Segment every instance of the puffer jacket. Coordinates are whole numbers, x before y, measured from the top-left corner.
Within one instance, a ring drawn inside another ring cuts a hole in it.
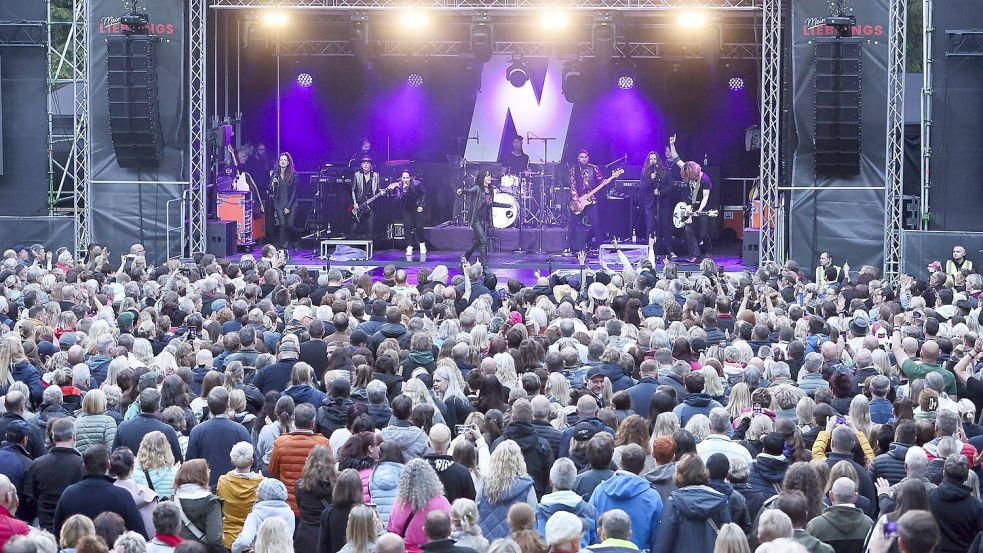
[[[391,424],[384,428],[380,433],[384,441],[396,443],[400,448],[407,463],[412,460],[423,456],[431,451],[427,435],[419,428],[407,421],[397,420]]]
[[[234,541],[242,531],[243,525],[256,500],[257,489],[263,478],[261,474],[253,472],[249,473],[239,473],[234,470],[219,477],[217,484],[216,493],[223,501],[223,543],[226,548],[231,548]]]
[[[76,435],[76,448],[80,453],[84,453],[89,447],[99,444],[105,445],[107,448],[111,448],[116,434],[117,424],[114,418],[108,415],[103,414],[101,415],[84,415],[79,417],[75,423]]]
[[[584,530],[582,534],[581,547],[584,548],[599,541],[596,529],[598,516],[595,508],[589,503],[583,500],[579,494],[569,490],[561,490],[543,496],[536,508],[536,530],[541,535],[545,535],[545,525],[549,518],[557,512],[564,511],[572,513],[580,518],[584,526]]]
[[[888,452],[877,456],[874,461],[871,467],[871,477],[875,482],[879,478],[885,478],[893,486],[899,482],[907,476],[904,459],[911,444],[905,444],[898,442],[893,442],[890,446]]]
[[[316,417],[317,431],[321,433],[325,437],[329,438],[334,431],[346,426],[348,409],[355,403],[350,397],[338,398],[329,395],[324,397],[318,408]]]
[[[511,533],[508,524],[508,510],[516,503],[528,502],[531,492],[534,493],[534,483],[529,477],[520,477],[515,481],[510,489],[496,502],[492,502],[485,493],[481,494],[477,505],[481,516],[479,522],[484,537],[491,541],[506,537]],[[535,496],[533,495],[533,503],[535,503]]]
[[[156,468],[144,471],[137,462],[133,472],[132,479],[136,482],[146,486],[155,491],[161,500],[169,499],[174,495],[173,482],[180,464],[176,464],[168,467]],[[149,472],[150,480],[149,482],[146,477]]]
[[[294,533],[296,521],[292,509],[283,500],[266,500],[256,502],[246,519],[241,532],[234,542],[231,548],[232,553],[243,553],[251,548],[261,525],[266,519],[279,518],[286,523],[291,537]]]
[[[330,448],[330,444],[327,438],[310,430],[296,430],[276,438],[270,459],[269,470],[270,476],[278,479],[286,485],[288,492],[288,502],[296,515],[300,514],[295,495],[295,483],[300,478],[308,456],[313,448],[319,445]]]
[[[708,486],[686,486],[673,492],[661,515],[658,536],[652,551],[663,553],[700,553],[713,551],[717,533],[711,525],[710,520],[719,528],[724,524],[730,522],[730,512],[727,497]]]
[[[396,498],[399,478],[405,466],[401,464],[386,461],[381,463],[374,468],[369,479],[369,493],[377,507],[383,526],[388,525],[389,517]]]
[[[780,492],[785,473],[789,466],[789,461],[783,458],[781,459],[759,455],[751,465],[749,470],[748,483],[757,490],[763,493],[765,499],[778,494]]]

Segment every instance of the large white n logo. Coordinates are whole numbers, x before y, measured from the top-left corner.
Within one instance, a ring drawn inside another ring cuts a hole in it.
[[[562,63],[554,58],[549,59],[540,101],[538,101],[532,83],[528,82],[521,88],[514,87],[505,79],[505,72],[510,63],[509,57],[499,55],[484,64],[481,77],[481,88],[477,96],[469,136],[474,136],[477,132],[481,142],[469,141],[464,156],[471,161],[497,161],[508,113],[510,112],[518,134],[525,138],[528,132],[543,137],[556,137],[549,144],[547,162],[559,161],[564,149],[573,106],[562,96]],[[523,148],[534,162],[544,158],[542,142],[534,140]]]

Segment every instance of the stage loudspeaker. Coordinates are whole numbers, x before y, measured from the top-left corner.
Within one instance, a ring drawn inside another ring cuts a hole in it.
[[[861,63],[862,47],[860,37],[841,38],[815,38],[815,174],[824,176],[855,175],[860,173],[861,131]]]
[[[164,145],[159,109],[156,48],[159,39],[155,36],[141,35],[111,35],[106,38],[108,49],[108,87],[110,128],[118,166],[126,168],[159,167]]]
[[[236,225],[235,221],[208,221],[206,229],[206,252],[217,257],[228,257],[235,254],[237,248],[236,229]]]

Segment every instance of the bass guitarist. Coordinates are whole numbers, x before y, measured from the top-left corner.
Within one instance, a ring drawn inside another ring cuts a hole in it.
[[[564,254],[570,254],[585,250],[587,245],[598,237],[599,226],[598,207],[595,202],[585,206],[582,212],[578,214],[571,211],[568,224],[568,243]],[[586,194],[598,185],[604,178],[597,165],[589,163],[589,154],[584,148],[578,152],[577,162],[570,170],[569,184],[572,204],[578,201],[581,195]]]
[[[357,214],[361,208],[367,207],[367,201],[380,192],[385,192],[380,186],[380,176],[378,172],[374,171],[371,157],[365,156],[360,159],[360,170],[354,174],[352,193],[352,211]],[[365,238],[373,241],[384,238],[377,230],[375,212],[379,205],[374,205],[372,209],[352,219],[351,237]]]
[[[667,155],[673,164],[680,168],[682,178],[688,187],[688,200],[694,212],[703,213],[707,211],[712,183],[710,178],[695,161],[683,161],[679,156],[676,150],[676,134],[670,137]],[[700,247],[706,238],[706,217],[696,216],[691,224],[686,225],[684,230],[687,242],[688,257],[681,261],[695,262],[701,254]]]

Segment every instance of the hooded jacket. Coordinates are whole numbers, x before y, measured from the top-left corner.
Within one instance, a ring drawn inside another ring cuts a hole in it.
[[[293,398],[296,406],[302,403],[307,403],[317,408],[321,405],[326,396],[325,393],[309,385],[292,385],[285,390],[283,394]]]
[[[380,434],[384,441],[393,442],[399,446],[407,463],[412,460],[423,456],[431,452],[428,442],[428,437],[421,429],[404,420],[396,420],[382,430]]]
[[[482,493],[477,504],[480,515],[479,525],[485,538],[492,542],[497,539],[507,537],[510,533],[508,522],[508,512],[513,504],[527,502],[531,492],[534,488],[533,481],[528,477],[524,476],[516,479],[513,483],[511,488],[500,497],[498,501],[492,502],[486,494]]]
[[[550,446],[551,449],[555,458],[559,458],[559,451],[563,433],[559,430],[553,427],[548,421],[542,420],[534,420],[532,423],[533,427],[540,438],[545,439]]]
[[[423,367],[432,375],[436,368],[436,364],[432,351],[410,351],[407,358],[400,365],[403,375],[411,375],[415,369],[419,367]]]
[[[658,492],[652,488],[646,479],[624,470],[618,470],[614,476],[600,484],[595,490],[589,502],[599,514],[614,509],[620,509],[626,512],[632,520],[632,532],[631,541],[641,549],[655,551],[654,546],[660,533],[660,516],[663,512],[663,502]]]
[[[90,371],[91,385],[94,389],[98,387],[106,380],[108,373],[108,367],[113,358],[102,354],[97,354],[87,358],[86,363]],[[34,394],[32,388],[32,398]]]
[[[739,525],[746,534],[751,531],[752,522],[749,515],[746,501],[743,495],[735,491],[732,485],[722,480],[710,480],[708,486],[717,491],[725,495],[728,499],[728,505],[731,516],[731,521]]]
[[[674,479],[676,463],[670,463],[665,465],[659,466],[644,474],[643,476],[658,493],[664,504],[668,502],[670,494],[677,489]]]
[[[554,514],[561,511],[569,512],[579,517],[583,523],[584,527],[581,543],[581,548],[585,548],[589,545],[598,542],[598,537],[596,529],[597,523],[597,512],[595,508],[578,494],[570,490],[561,490],[543,496],[536,508],[536,531],[541,535],[545,536],[545,525],[549,518]]]
[[[549,471],[555,460],[549,442],[540,437],[531,423],[518,421],[513,421],[508,424],[501,436],[492,444],[491,452],[504,440],[512,440],[516,442],[522,451],[528,473],[535,483],[537,494],[542,495],[548,487]]]
[[[910,445],[898,442],[894,442],[889,446],[889,451],[876,457],[871,467],[871,478],[875,481],[879,478],[885,478],[893,486],[899,482],[907,476],[904,459]]]
[[[367,413],[371,416],[376,429],[383,429],[388,425],[392,417],[392,408],[385,404],[378,404],[366,403]]]
[[[226,548],[231,548],[233,543],[242,530],[244,522],[256,500],[257,489],[263,479],[262,475],[255,473],[239,473],[234,470],[220,476],[215,493],[223,500],[223,543]]]
[[[346,427],[348,409],[355,403],[350,397],[339,398],[329,395],[324,395],[317,410],[316,419],[316,430],[328,439],[335,430]]]
[[[722,407],[721,403],[713,400],[708,394],[702,393],[691,393],[686,396],[680,404],[675,407],[673,411],[680,420],[680,427],[685,427],[691,417],[697,414],[702,414],[708,417],[711,410],[718,407]]]
[[[231,547],[232,553],[241,553],[251,548],[262,522],[271,518],[279,518],[287,524],[290,536],[294,535],[295,525],[295,520],[293,512],[289,505],[284,500],[266,500],[255,503],[244,524],[241,532]]]
[[[411,334],[403,324],[399,323],[385,323],[368,339],[368,346],[374,353],[385,339],[392,338],[396,339],[401,349],[409,349],[409,345]]]
[[[384,528],[388,523],[391,511],[397,495],[399,478],[405,466],[397,463],[387,461],[379,464],[374,468],[369,480],[369,489],[371,498],[376,505]]]
[[[930,509],[939,526],[940,538],[938,549],[939,553],[960,552],[967,551],[976,534],[983,529],[983,504],[972,496],[970,489],[964,485],[945,479],[929,497]]]
[[[662,553],[688,553],[713,551],[717,533],[711,524],[710,519],[718,527],[731,521],[727,496],[707,486],[697,485],[684,487],[672,493],[659,522],[660,526],[658,537],[652,550]]]
[[[444,496],[452,503],[459,498],[476,499],[476,493],[470,472],[465,466],[455,462],[450,455],[429,454],[423,457],[436,472],[444,488]]]
[[[611,381],[613,390],[616,393],[631,388],[635,383],[631,377],[620,365],[608,363],[604,363],[591,368],[591,371],[599,371]]]
[[[762,492],[764,499],[779,494],[785,474],[789,466],[789,461],[783,458],[778,459],[760,454],[751,465],[749,469],[748,483],[757,490]]]
[[[819,516],[809,521],[806,527],[806,531],[815,538],[831,546],[837,551],[862,551],[866,537],[874,522],[858,508],[851,505],[835,505],[828,508]]]

